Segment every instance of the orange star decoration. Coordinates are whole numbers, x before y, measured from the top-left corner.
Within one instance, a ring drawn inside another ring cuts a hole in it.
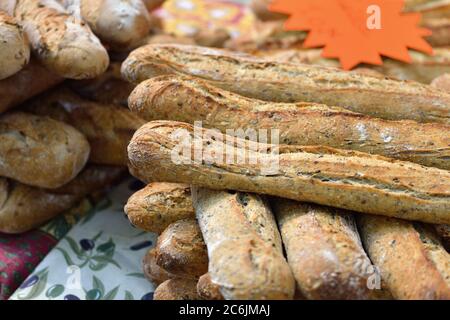
[[[420,13],[402,13],[404,5],[404,0],[273,0],[269,7],[271,11],[287,14],[289,17],[285,24],[285,30],[300,30],[309,31],[309,34],[303,45],[308,48],[317,47],[324,47],[322,56],[328,58],[338,58],[344,69],[348,70],[361,63],[382,65],[381,55],[405,62],[412,62],[407,48],[433,54],[432,47],[422,38],[431,34],[430,30],[418,27],[421,17]]]

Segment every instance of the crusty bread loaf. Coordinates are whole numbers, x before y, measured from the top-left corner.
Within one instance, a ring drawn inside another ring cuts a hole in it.
[[[84,22],[68,13],[61,3],[56,0],[16,0],[14,1],[4,1],[0,3],[0,7],[18,20],[23,27],[30,42],[33,53],[46,67],[63,77],[77,79],[92,78],[104,72],[108,66],[109,60],[107,52],[98,39]]]
[[[410,64],[390,59],[385,59],[382,66],[370,66],[371,69],[390,77],[402,80],[412,80],[428,84],[435,78],[447,72],[450,72],[450,49],[446,48],[435,48],[433,56],[414,51],[409,52],[412,60]],[[318,49],[289,49],[287,50],[257,51],[252,54],[272,60],[282,62],[308,64],[315,64],[327,67],[339,67],[339,61],[322,57],[322,50]]]
[[[177,276],[189,278],[197,278],[208,271],[208,259],[205,242],[204,243],[202,235],[196,219],[183,219],[175,222],[168,226],[158,238],[157,244],[155,248],[155,254],[156,264],[168,272]]]
[[[428,18],[423,22],[423,26],[431,30],[432,34],[425,39],[432,45],[436,47],[441,47],[450,46],[450,18],[449,20],[450,13],[448,10],[447,17],[439,18]]]
[[[135,134],[128,147],[129,165],[132,174],[144,181],[161,181],[185,183],[213,189],[229,189],[273,195],[294,200],[312,202],[362,212],[440,224],[450,224],[450,172],[440,169],[425,167],[412,163],[404,162],[358,152],[322,147],[271,145],[240,139],[199,128],[184,123],[165,121],[154,121],[143,126]],[[231,164],[228,160],[231,154],[234,158]]]
[[[283,256],[280,238],[273,215],[265,200],[258,195],[192,188],[193,201],[198,221],[208,248],[209,264],[209,272],[212,282],[216,284],[224,298],[228,300],[243,299],[292,299],[295,291],[295,282],[290,269]]]
[[[31,62],[20,71],[14,75],[6,79],[0,81],[0,113],[5,111],[50,88],[60,83],[63,79],[60,77],[49,71],[32,59]]]
[[[194,279],[176,278],[167,280],[159,285],[154,292],[153,299],[156,300],[201,300],[197,293],[196,285],[198,280]]]
[[[22,29],[19,25],[16,20],[4,12],[0,10],[0,80],[4,79],[20,71],[29,61],[30,57],[30,51],[28,42],[22,31]]]
[[[85,100],[79,97],[71,91],[61,87],[54,90],[29,102],[26,106],[25,111],[42,116],[47,116],[53,119],[64,122],[74,127],[86,136],[91,148],[89,161],[97,164],[116,165],[126,166],[127,162],[127,146],[133,134],[145,121],[141,119],[127,109],[119,106],[101,104]]]
[[[5,114],[0,117],[0,176],[7,177],[29,185],[45,188],[57,188],[69,182],[82,170],[89,156],[90,147],[84,136],[74,128],[64,123],[46,117],[42,117],[20,112]]]
[[[131,223],[138,228],[143,230],[160,234],[171,224],[179,220],[192,218],[196,218],[192,204],[189,185],[173,183],[164,183],[156,182],[151,183],[142,190],[138,191],[129,198],[124,209]]]
[[[165,281],[176,277],[157,265],[156,260],[156,250],[152,247],[146,254],[143,259],[143,271],[146,278],[155,285],[159,285]]]
[[[309,103],[301,103],[293,104],[266,102],[259,100],[247,98],[216,88],[201,80],[190,77],[170,76],[162,76],[147,80],[138,85],[129,97],[129,106],[138,116],[147,120],[170,120],[186,122],[192,124],[196,121],[201,121],[204,127],[217,129],[224,133],[229,129],[280,130],[280,143],[302,145],[320,145],[365,152],[450,170],[450,125],[438,124],[424,124],[411,121],[393,121],[374,118],[354,113],[341,108]]]
[[[111,46],[113,49],[124,50],[135,47],[141,42],[142,38],[148,34],[151,26],[150,15],[142,0],[62,0],[65,6],[70,13],[83,19],[97,36],[104,42]]]
[[[197,33],[193,37],[196,44],[202,46],[207,47],[224,48],[225,44],[230,38],[230,34],[226,29],[222,28],[213,28],[209,29],[201,30]]]
[[[200,298],[204,300],[222,300],[224,299],[221,293],[220,292],[219,286],[212,282],[211,278],[209,273],[205,274],[199,278],[197,285],[197,292]]]
[[[336,209],[314,205],[307,204],[279,198],[272,198],[271,204],[277,219],[287,256],[288,261],[302,295],[310,299],[368,299],[373,296],[369,287],[370,269],[372,265],[363,248],[354,219],[351,213]]]
[[[0,232],[14,234],[23,233],[39,226],[43,223],[74,206],[81,198],[93,192],[97,192],[101,190],[115,182],[123,176],[124,172],[123,168],[99,166],[89,166],[80,173],[76,178],[66,185],[58,189],[48,190],[27,186],[11,180],[0,178]]]
[[[161,6],[165,1],[166,0],[142,0],[149,11],[152,11]]]
[[[434,234],[419,224],[414,224],[403,220],[365,215],[360,215],[358,219],[362,240],[372,262],[379,268],[383,281],[395,299],[446,299],[450,299],[450,257]]]
[[[318,66],[283,63],[259,59],[246,55],[223,50],[181,45],[147,45],[133,51],[122,65],[122,74],[128,81],[137,83],[159,75],[170,74],[183,74],[199,77],[218,87],[250,97],[268,101],[289,102],[314,102],[343,107],[353,111],[387,119],[409,119],[421,122],[438,122],[450,124],[450,95],[425,85],[414,82],[405,82],[389,79],[381,79],[370,76]]]

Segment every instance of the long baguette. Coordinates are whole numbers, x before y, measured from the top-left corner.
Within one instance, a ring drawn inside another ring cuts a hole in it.
[[[352,151],[348,151],[324,147],[308,147],[264,144],[224,135],[217,132],[199,128],[184,123],[165,121],[154,121],[143,126],[135,134],[128,148],[130,171],[137,177],[144,181],[165,181],[191,184],[213,189],[231,189],[273,195],[294,200],[311,202],[356,211],[434,223],[448,224],[450,220],[450,172],[443,170]],[[232,163],[226,159],[232,155]]]
[[[33,53],[46,67],[63,77],[77,79],[92,78],[99,75],[105,71],[109,62],[107,51],[85,23],[71,15],[57,0],[17,0],[13,1],[3,1],[0,5],[0,9],[4,10],[17,19],[24,28],[30,42]]]
[[[56,120],[64,122],[74,127],[86,136],[91,148],[89,161],[97,164],[126,166],[127,162],[126,148],[133,134],[145,121],[141,119],[127,109],[114,105],[102,104],[82,99],[69,90],[60,87],[51,92],[32,100],[25,105],[25,110],[31,113],[41,116],[46,116]]]
[[[63,78],[60,77],[49,71],[32,59],[31,62],[20,71],[14,75],[6,79],[0,81],[0,114],[16,106],[32,97],[45,91],[63,81]]]
[[[123,176],[124,172],[123,168],[99,166],[89,166],[80,173],[76,178],[66,185],[58,189],[48,190],[27,186],[11,180],[0,178],[0,232],[11,234],[17,234],[25,232],[37,227],[46,221],[71,208],[82,198],[91,193],[101,190],[115,182]]]
[[[292,299],[295,291],[295,281],[282,253],[280,237],[273,215],[265,200],[257,195],[242,193],[232,193],[193,188],[193,201],[198,222],[208,249],[209,265],[209,272],[212,282],[219,286],[219,290],[225,299]]]
[[[155,259],[158,266],[170,273],[177,276],[185,278],[197,278],[208,271],[208,258],[206,250],[206,246],[196,219],[183,219],[175,222],[168,226],[159,237],[155,249]]]
[[[366,215],[360,215],[358,220],[364,245],[373,263],[380,269],[381,277],[395,299],[450,299],[450,257],[438,240],[431,232],[420,226],[409,222],[396,219]]]
[[[30,51],[28,42],[23,33],[22,29],[14,18],[11,17],[4,12],[0,11],[0,80],[4,79],[20,71],[29,61],[30,57]]]
[[[189,185],[173,183],[164,183],[156,182],[150,184],[143,189],[132,195],[128,200],[124,210],[132,225],[143,230],[160,234],[171,224],[179,220],[186,219],[191,219],[195,218],[190,189]]]
[[[405,82],[388,79],[381,79],[365,75],[312,65],[291,64],[259,59],[247,55],[228,52],[224,50],[178,45],[147,45],[133,51],[122,65],[122,74],[128,81],[137,83],[159,75],[172,74],[181,74],[199,77],[218,87],[250,97],[268,101],[289,102],[314,102],[343,107],[352,111],[387,119],[409,119],[421,122],[433,122],[450,123],[450,94],[444,93],[429,86],[413,82]]]
[[[287,104],[268,102],[243,97],[214,87],[206,82],[195,78],[174,76],[162,76],[145,81],[138,85],[129,97],[129,106],[139,117],[149,120],[169,120],[186,122],[192,124],[196,121],[202,121],[203,126],[220,130],[224,134],[228,129],[257,130],[264,129],[271,130],[278,129],[280,133],[280,143],[302,145],[320,145],[365,152],[450,170],[450,125],[436,124],[423,124],[412,121],[393,121],[374,118],[354,113],[341,108],[309,103]]]
[[[83,168],[88,158],[90,150],[89,144],[83,135],[72,127],[61,122],[45,117],[41,117],[21,112],[3,114],[0,118],[0,176],[10,178],[29,185],[45,188],[58,188],[72,180]]]
[[[370,287],[370,276],[377,276],[371,273],[373,267],[362,246],[354,218],[350,213],[344,211],[282,199],[275,198],[270,202],[276,216],[287,254],[289,264],[302,294],[309,299],[369,299],[375,296],[371,289],[377,290],[381,288]]]

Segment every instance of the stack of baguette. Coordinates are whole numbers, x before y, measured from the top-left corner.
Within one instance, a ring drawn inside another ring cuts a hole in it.
[[[156,247],[149,251],[144,260],[144,271],[149,279],[158,285],[154,299],[450,299],[450,257],[447,251],[450,214],[450,93],[445,90],[446,75],[437,80],[434,86],[387,78],[379,71],[358,70],[351,72],[310,64],[287,63],[235,52],[187,45],[151,45],[135,49],[122,64],[122,76],[136,86],[129,98],[129,109],[148,122],[135,133],[128,147],[130,173],[149,185],[130,198],[125,209],[131,223],[140,229],[160,234]],[[228,129],[279,130],[279,142],[263,143],[226,134]],[[188,153],[178,162],[173,157],[181,141],[190,141]],[[223,154],[230,151],[248,161],[235,163],[224,162]],[[279,164],[277,172],[266,172],[263,161]],[[205,150],[219,158],[197,159]],[[200,120],[203,127],[193,125]]]

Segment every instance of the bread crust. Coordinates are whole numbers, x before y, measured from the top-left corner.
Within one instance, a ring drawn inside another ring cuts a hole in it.
[[[159,285],[165,281],[176,277],[157,265],[156,260],[156,249],[152,248],[146,254],[143,259],[143,271],[146,278],[155,285]]]
[[[280,237],[272,214],[265,200],[257,195],[237,192],[233,193],[193,188],[192,192],[194,205],[198,222],[208,249],[209,263],[209,272],[212,282],[219,286],[220,292],[226,300],[244,299],[292,299],[295,291],[295,282],[290,269],[282,253]]]
[[[195,217],[190,190],[190,186],[185,184],[155,182],[148,185],[143,189],[138,191],[129,198],[124,209],[131,223],[135,226],[143,230],[160,234],[171,224],[179,220],[193,218]]]
[[[87,139],[90,145],[91,150],[89,158],[90,162],[99,164],[125,166],[127,165],[127,146],[132,136],[137,129],[146,122],[141,119],[127,109],[119,106],[108,104],[102,104],[85,100],[79,97],[71,91],[61,87],[49,93],[39,97],[26,104],[25,110],[31,113],[41,116],[46,116],[51,118],[68,124],[72,126],[82,133]]]
[[[361,153],[324,147],[309,147],[278,145],[266,145],[216,133],[207,135],[205,129],[197,128],[185,123],[166,121],[154,121],[146,124],[136,132],[128,148],[130,172],[143,181],[164,181],[190,184],[213,189],[228,189],[272,195],[299,201],[306,201],[366,213],[398,217],[404,219],[448,224],[450,219],[450,175],[448,171]],[[207,161],[197,156],[203,150],[208,150],[207,154],[223,155],[226,151],[247,160],[229,164],[223,158],[216,162],[214,158]],[[189,151],[178,158],[172,158],[184,141],[190,140],[196,142]]]
[[[167,280],[158,286],[154,292],[153,300],[201,300],[196,291],[197,280],[195,279],[176,278]]]
[[[29,62],[30,56],[30,51],[27,39],[24,35],[22,29],[14,18],[4,12],[0,11],[0,80],[4,79],[18,72]]]
[[[280,130],[280,144],[320,145],[365,152],[450,170],[450,125],[417,123],[412,121],[393,121],[374,118],[351,112],[341,108],[309,103],[301,103],[293,104],[266,102],[259,100],[247,98],[216,88],[204,81],[192,77],[162,76],[144,81],[135,88],[129,98],[129,108],[140,117],[147,120],[169,120],[186,122],[192,124],[196,121],[201,121],[204,127],[219,130],[224,133],[229,129]]]
[[[220,294],[219,286],[212,282],[211,278],[209,274],[210,273],[205,274],[199,278],[197,285],[197,292],[200,298],[204,300],[224,300],[224,299],[221,293]]]
[[[450,257],[435,235],[421,225],[396,219],[366,215],[360,215],[358,219],[361,235],[366,249],[372,262],[380,269],[382,279],[394,298],[419,300],[428,299],[450,299]]]
[[[22,112],[17,112],[1,115],[0,120],[0,162],[0,176],[7,177],[28,185],[45,188],[58,188],[72,180],[84,167],[89,156],[90,148],[86,139],[79,131],[64,123],[46,117],[42,117]]]
[[[405,82],[389,79],[382,79],[320,66],[283,63],[260,59],[247,55],[235,53],[223,50],[181,45],[147,45],[133,51],[122,65],[122,74],[128,81],[137,83],[159,75],[174,74],[195,76],[223,89],[241,94],[241,95],[268,101],[287,102],[313,102],[339,106],[357,112],[381,118],[396,120],[409,119],[421,122],[438,122],[450,124],[450,95],[425,85],[414,82]]]

